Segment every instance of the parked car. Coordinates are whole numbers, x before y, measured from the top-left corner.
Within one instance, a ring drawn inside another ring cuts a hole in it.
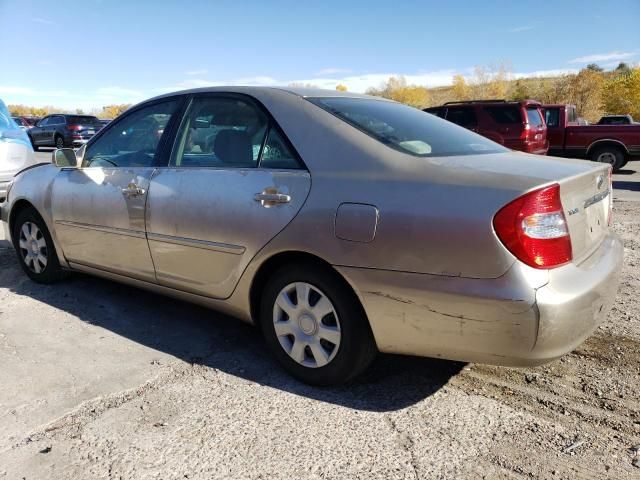
[[[550,142],[549,155],[577,158],[584,158],[599,162],[610,164],[615,171],[624,167],[629,160],[640,157],[640,125],[580,125],[575,105],[562,104],[543,105],[548,129],[548,137]]]
[[[36,282],[49,283],[63,278],[67,270],[86,272],[209,306],[259,325],[269,347],[288,372],[307,383],[326,385],[347,381],[365,369],[377,351],[507,365],[532,365],[550,361],[576,348],[606,317],[616,294],[623,253],[622,243],[612,231],[610,166],[513,152],[477,134],[419,110],[385,99],[335,91],[254,87],[218,87],[167,94],[136,105],[108,125],[79,150],[57,149],[54,163],[23,172],[15,180],[0,214],[24,272]],[[197,129],[205,132],[203,143],[193,142]]]
[[[25,131],[28,129],[32,128],[32,125],[26,120],[22,117],[12,117],[13,120],[20,129]]]
[[[28,133],[34,149],[36,150],[40,147],[54,147],[58,148],[71,147],[78,147],[86,143],[96,132],[102,128],[102,124],[95,116],[63,114],[54,114],[42,118]]]
[[[35,157],[27,136],[25,132],[17,125],[10,115],[5,103],[0,99],[0,204],[5,201],[8,188],[16,173],[36,163]]]
[[[508,102],[504,100],[473,100],[460,102],[448,102],[441,106],[424,109],[425,111],[433,114],[469,129],[509,148],[530,153],[545,155],[548,149],[547,132],[541,109],[541,105],[538,101],[529,100],[518,102]]]
[[[601,117],[597,124],[600,125],[627,125],[636,124],[639,122],[634,122],[632,115],[608,115]]]

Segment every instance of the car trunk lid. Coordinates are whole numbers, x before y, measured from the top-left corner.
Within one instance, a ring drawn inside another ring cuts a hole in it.
[[[562,202],[572,244],[573,258],[574,263],[579,263],[586,258],[598,247],[609,231],[609,223],[612,195],[608,166],[602,165],[581,174],[566,178],[559,181]]]

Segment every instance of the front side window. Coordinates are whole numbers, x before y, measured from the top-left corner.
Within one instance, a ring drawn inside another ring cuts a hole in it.
[[[179,103],[178,98],[144,107],[129,113],[111,126],[106,128],[105,132],[93,143],[87,148],[83,158],[83,167],[146,167],[153,166],[160,142],[166,128]]]
[[[265,114],[249,102],[238,98],[216,97],[204,97],[194,99],[185,116],[179,131],[170,164],[177,167],[229,167],[246,168],[257,167],[259,158],[268,128],[268,120]]]
[[[416,156],[429,157],[478,154],[483,153],[499,153],[509,151],[503,147],[483,137],[431,114],[399,103],[376,99],[343,97],[320,97],[306,99],[391,148]]]

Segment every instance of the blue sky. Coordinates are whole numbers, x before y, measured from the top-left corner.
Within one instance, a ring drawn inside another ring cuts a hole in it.
[[[0,97],[6,102],[88,109],[114,103],[136,102],[160,93],[197,86],[233,84],[285,85],[294,82],[310,83],[330,89],[343,82],[351,91],[364,91],[368,86],[376,87],[391,75],[405,75],[410,83],[430,86],[447,85],[455,73],[471,76],[474,66],[510,62],[514,76],[574,71],[593,61],[609,69],[622,60],[633,64],[640,61],[640,0],[600,1],[436,1],[332,1],[313,2],[276,0],[249,1],[237,0],[136,0],[0,0]]]

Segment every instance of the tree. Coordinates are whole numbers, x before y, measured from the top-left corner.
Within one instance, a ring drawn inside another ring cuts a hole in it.
[[[115,105],[110,105],[102,107],[102,111],[98,115],[98,116],[109,119],[114,119],[128,109],[132,104],[113,104]]]
[[[518,101],[525,100],[531,98],[531,95],[528,87],[522,80],[516,80],[511,96],[511,98]]]
[[[474,70],[473,89],[473,97],[477,99],[500,99],[506,97],[509,85],[511,68],[509,62],[502,62],[498,65],[480,66],[476,66]]]
[[[568,103],[574,103],[580,115],[590,121],[595,121],[603,115],[602,100],[604,78],[602,73],[589,68],[585,68],[576,75],[569,76],[569,94]]]
[[[603,72],[603,68],[598,65],[594,63],[593,63],[586,65],[585,69],[588,70],[596,72]]]
[[[640,67],[636,67],[626,72],[623,71],[614,76],[609,78],[604,84],[603,91],[603,102],[606,113],[615,114],[631,114],[635,119],[640,118]]]
[[[466,100],[470,99],[471,93],[471,88],[467,85],[466,80],[463,75],[457,74],[453,76],[453,89],[452,87],[453,95],[455,100]]]
[[[379,89],[371,88],[366,91],[367,94],[379,96],[397,101],[412,106],[419,108],[424,108],[429,105],[430,96],[427,88],[414,85],[408,85],[404,76],[393,76],[388,79],[386,83],[382,84]]]
[[[335,89],[338,91],[346,92],[347,91],[347,87],[343,84],[338,84]]]
[[[631,68],[628,64],[624,62],[620,62],[614,71],[620,73],[630,73],[632,69]]]

